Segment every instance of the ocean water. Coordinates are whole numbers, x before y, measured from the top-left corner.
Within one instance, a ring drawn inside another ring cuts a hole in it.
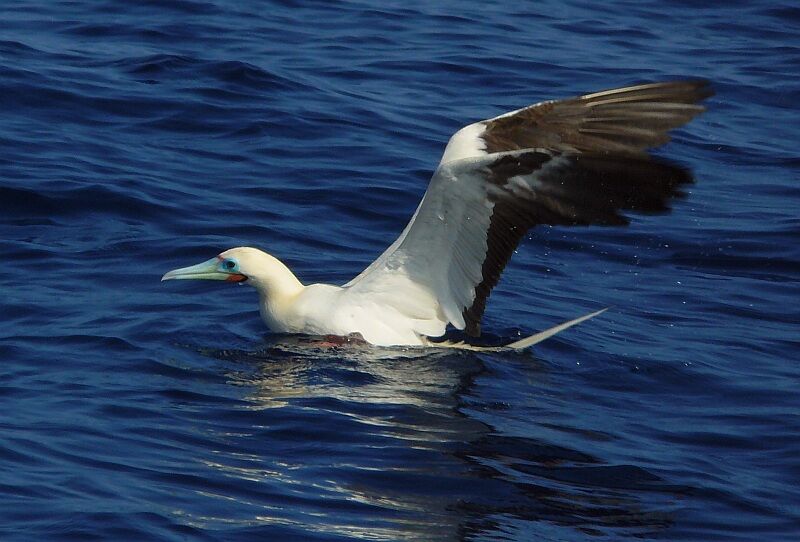
[[[11,2],[0,5],[0,509],[0,540],[425,541],[799,540],[800,536],[800,157],[800,9],[789,0],[732,2],[721,8],[698,2],[331,2],[199,0]],[[551,228],[531,231],[491,298],[483,325],[489,340],[507,340],[609,305],[610,311],[524,353],[459,353],[361,347],[318,348],[301,338],[273,335],[262,325],[251,288],[217,283],[158,283],[164,271],[208,259],[229,246],[257,245],[284,259],[305,282],[347,282],[393,241],[412,213],[450,134],[463,125],[535,102],[639,82],[688,77],[707,77],[717,89],[708,109],[656,153],[693,169],[697,182],[669,216],[634,216],[629,228]]]

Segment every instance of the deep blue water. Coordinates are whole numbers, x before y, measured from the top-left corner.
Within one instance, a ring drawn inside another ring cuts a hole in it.
[[[592,541],[615,540],[796,540],[800,531],[800,178],[800,10],[790,0],[738,2],[719,8],[692,1],[583,3],[439,2],[272,2],[141,0],[137,2],[9,1],[0,6],[0,300],[0,540]],[[529,234],[490,301],[483,327],[492,339],[516,337],[605,306],[614,309],[523,354],[440,353],[352,348],[325,351],[265,331],[251,288],[214,283],[158,283],[164,271],[206,259],[231,246],[257,245],[284,259],[304,281],[346,282],[392,242],[410,217],[450,134],[460,126],[534,102],[643,81],[704,76],[716,84],[708,110],[657,152],[695,170],[697,183],[669,216],[635,217],[630,228],[541,229]]]

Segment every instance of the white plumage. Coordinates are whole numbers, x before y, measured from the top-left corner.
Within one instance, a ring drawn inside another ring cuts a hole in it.
[[[430,345],[429,337],[441,337],[449,324],[477,336],[487,297],[526,230],[538,224],[571,225],[628,223],[620,211],[656,212],[666,210],[669,199],[681,195],[680,187],[692,180],[688,170],[647,156],[646,149],[668,141],[667,131],[681,125],[704,109],[696,103],[712,93],[703,80],[649,84],[606,91],[567,100],[544,102],[461,128],[450,140],[419,207],[398,239],[363,272],[342,287],[323,284],[303,285],[283,263],[258,249],[243,247],[226,251],[206,263],[169,272],[162,279],[204,278],[252,284],[259,293],[262,318],[273,331],[317,335],[359,335],[374,345]],[[508,346],[524,348],[597,313],[592,313]]]

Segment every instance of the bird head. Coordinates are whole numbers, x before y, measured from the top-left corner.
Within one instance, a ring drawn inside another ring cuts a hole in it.
[[[169,280],[202,279],[241,283],[246,282],[256,288],[261,294],[280,295],[294,295],[304,287],[295,276],[284,264],[274,257],[258,249],[249,247],[239,247],[224,251],[214,258],[193,266],[172,270],[162,276],[162,281]]]
[[[170,271],[162,276],[161,281],[195,279],[214,280],[239,283],[246,281],[256,270],[253,261],[255,252],[264,254],[256,249],[245,247],[240,247],[227,250],[212,258],[199,264]]]

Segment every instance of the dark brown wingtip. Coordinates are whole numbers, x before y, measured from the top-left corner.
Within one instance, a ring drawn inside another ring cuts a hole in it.
[[[573,99],[562,100],[566,102],[575,101],[590,102],[608,97],[620,98],[624,101],[644,101],[648,102],[661,101],[667,101],[675,103],[696,103],[715,94],[711,81],[703,78],[695,78],[693,79],[678,79],[667,81],[650,82],[646,81],[623,87],[616,87],[588,93]]]
[[[715,95],[715,90],[711,81],[706,79],[695,79],[691,80],[696,86],[697,91],[700,98],[698,99],[703,100]]]
[[[659,82],[651,82],[603,90],[569,99],[544,102],[484,122],[485,130],[481,136],[489,153],[528,149],[547,149],[558,152],[608,154],[645,157],[648,149],[659,147],[670,140],[669,132],[684,125],[706,109],[701,102],[715,93],[710,81],[705,79],[689,79]]]
[[[711,81],[704,79],[699,79],[691,81],[696,84],[695,90],[697,98],[695,103],[697,103],[702,107],[704,112],[707,108],[706,105],[700,103],[716,94],[715,90]]]
[[[702,78],[695,78],[691,79],[681,79],[664,82],[665,87],[670,87],[674,89],[678,95],[682,94],[686,96],[687,100],[685,103],[698,103],[716,94],[712,83],[710,80]]]

